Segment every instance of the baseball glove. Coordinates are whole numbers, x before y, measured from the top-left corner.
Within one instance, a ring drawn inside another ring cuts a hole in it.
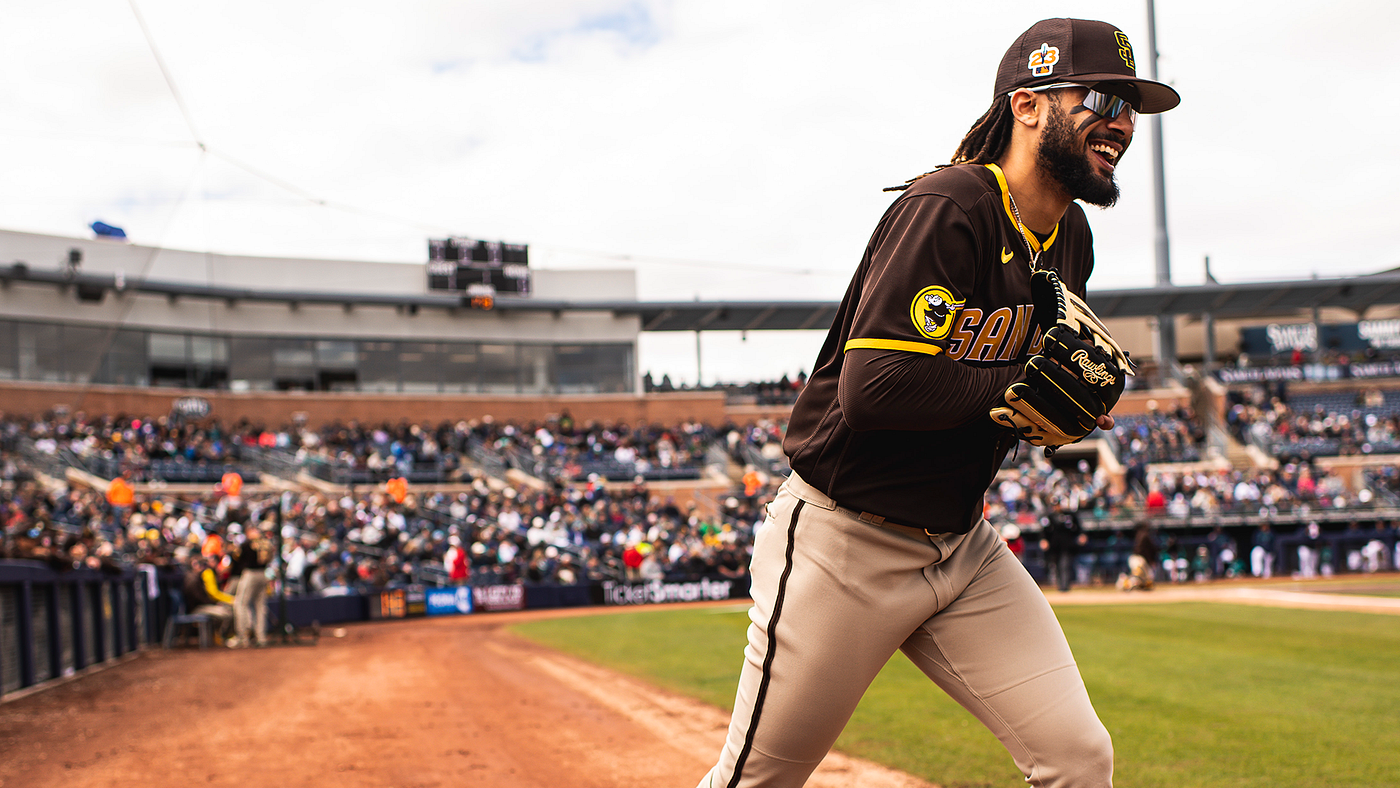
[[[1027,361],[1025,379],[1009,386],[1003,394],[1004,405],[992,408],[989,414],[994,421],[1016,431],[1022,439],[1036,446],[1055,447],[1081,440],[1095,429],[1097,419],[1111,410],[1125,389],[1125,376],[1133,374],[1132,362],[1089,307],[1066,288],[1053,270],[1037,270],[1030,276],[1034,311],[1044,335],[1042,350]]]

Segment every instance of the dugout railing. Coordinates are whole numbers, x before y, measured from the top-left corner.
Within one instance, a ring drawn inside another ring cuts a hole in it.
[[[148,573],[130,569],[117,573],[88,569],[57,570],[39,561],[0,560],[0,697],[47,681],[77,674],[128,655],[156,641],[153,603],[148,590],[154,578]]]

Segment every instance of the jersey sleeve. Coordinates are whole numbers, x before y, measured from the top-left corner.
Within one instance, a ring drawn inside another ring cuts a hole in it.
[[[847,353],[839,384],[843,418],[852,429],[859,431],[880,429],[923,430],[951,429],[986,416],[990,409],[1000,403],[1005,389],[1025,375],[1021,366],[982,367],[964,364],[943,355],[932,356],[895,350],[853,349]]]
[[[930,194],[911,197],[894,206],[870,243],[869,269],[863,279],[860,299],[845,347],[839,390],[844,420],[856,431],[880,429],[927,430],[950,429],[986,415],[1009,385],[1023,374],[1019,366],[986,367],[960,363],[944,353],[958,313],[977,283],[978,238],[965,211],[951,199]]]
[[[910,195],[893,206],[871,241],[859,301],[844,349],[898,350],[938,356],[945,348],[959,311],[976,283],[976,260],[980,259],[976,234],[966,213],[951,199],[935,194]]]
[[[220,590],[215,578],[215,574],[212,569],[205,569],[202,574],[202,578],[205,589],[211,598],[218,602],[229,604],[234,603],[234,598]]]

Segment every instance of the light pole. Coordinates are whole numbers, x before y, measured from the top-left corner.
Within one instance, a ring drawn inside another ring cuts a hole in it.
[[[1162,124],[1162,113],[1153,113],[1151,117],[1152,128],[1155,219],[1155,242],[1156,286],[1161,287],[1171,287],[1171,273],[1166,211],[1166,200]],[[1175,325],[1175,316],[1170,313],[1158,315],[1157,321],[1156,354],[1163,384],[1168,379],[1180,379],[1176,361],[1177,353]],[[1155,0],[1147,0],[1148,44],[1148,58],[1149,78],[1158,82],[1157,62],[1158,58],[1155,27]]]

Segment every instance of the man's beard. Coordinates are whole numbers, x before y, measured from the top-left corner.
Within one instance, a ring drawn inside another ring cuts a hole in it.
[[[1113,207],[1119,196],[1119,188],[1112,174],[1106,177],[1099,175],[1089,159],[1086,146],[1082,146],[1078,134],[1058,101],[1051,101],[1046,128],[1039,143],[1037,155],[1038,162],[1053,181],[1059,184],[1071,198],[1104,208]]]

